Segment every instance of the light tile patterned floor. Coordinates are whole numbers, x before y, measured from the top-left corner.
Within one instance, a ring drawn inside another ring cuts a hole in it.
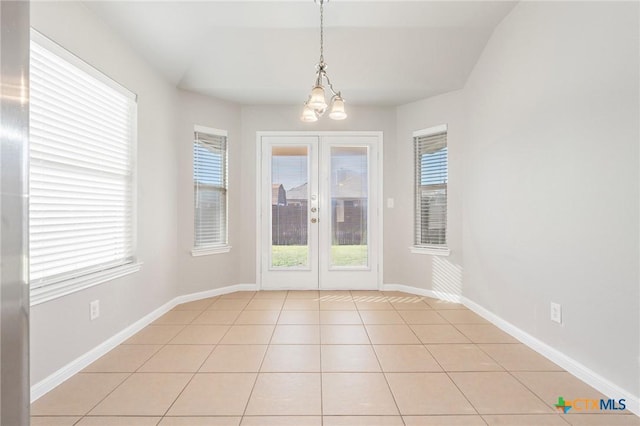
[[[70,425],[184,425],[301,426],[490,425],[640,425],[640,418],[630,414],[560,414],[553,406],[559,396],[600,399],[604,396],[461,305],[398,292],[275,291],[271,292],[239,292],[180,305],[32,405],[32,425]]]

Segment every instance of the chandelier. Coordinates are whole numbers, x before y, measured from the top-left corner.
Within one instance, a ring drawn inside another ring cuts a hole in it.
[[[301,118],[302,122],[314,122],[325,113],[329,106],[325,99],[325,87],[322,82],[326,82],[326,86],[330,91],[332,95],[330,103],[330,108],[329,117],[334,120],[344,120],[347,116],[344,106],[344,100],[339,92],[335,91],[327,74],[327,65],[324,61],[323,50],[323,8],[324,2],[330,0],[313,0],[320,3],[320,57],[319,62],[316,66],[316,76],[315,83],[309,96],[305,103]]]

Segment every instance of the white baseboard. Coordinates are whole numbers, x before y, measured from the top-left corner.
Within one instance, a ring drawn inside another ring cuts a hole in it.
[[[534,337],[476,303],[466,298],[462,298],[462,303],[476,313],[489,321],[505,332],[517,339],[529,347],[575,376],[600,392],[610,398],[618,399],[622,398],[626,400],[627,409],[637,415],[640,415],[640,397],[622,388],[611,382],[572,358]]]
[[[233,285],[204,291],[185,295],[179,296],[174,299],[176,305],[193,301],[217,296],[234,292],[245,291],[257,291],[257,284],[237,284]]]
[[[382,289],[384,291],[399,291],[407,293],[412,294],[429,297],[451,302],[458,303],[462,303],[462,296],[460,295],[425,289],[399,284],[383,284]]]
[[[257,289],[256,284],[238,284],[220,288],[179,296],[173,299],[161,306],[91,350],[74,360],[39,382],[31,386],[31,401],[32,403],[79,372],[114,348],[128,339],[167,312],[179,304],[238,291],[253,291]]]
[[[536,338],[469,299],[458,295],[445,293],[398,284],[384,284],[383,291],[400,291],[412,294],[437,298],[453,302],[461,303],[499,328],[578,378],[608,397],[615,399],[625,399],[627,408],[631,412],[640,416],[640,397],[618,386],[572,358]]]
[[[633,394],[623,389],[566,355],[534,337],[474,302],[459,295],[441,292],[399,284],[383,284],[382,291],[399,291],[463,304],[504,331],[547,358],[608,397],[618,399],[622,398],[626,399],[627,409],[640,416],[640,397]],[[257,284],[238,284],[230,286],[179,296],[166,303],[88,352],[73,361],[31,387],[31,402],[33,402],[83,369],[179,304],[238,291],[257,291]]]

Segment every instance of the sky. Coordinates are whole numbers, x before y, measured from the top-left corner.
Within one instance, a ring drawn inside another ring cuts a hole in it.
[[[287,191],[308,182],[308,157],[304,155],[295,156],[289,155],[287,156],[272,156],[272,184],[282,184]],[[331,160],[331,171],[339,176],[347,176],[339,171],[348,171],[352,174],[362,174],[367,172],[367,163],[366,148],[362,148],[362,152],[354,153],[352,147],[347,147],[349,152],[340,153],[340,147],[335,147]]]

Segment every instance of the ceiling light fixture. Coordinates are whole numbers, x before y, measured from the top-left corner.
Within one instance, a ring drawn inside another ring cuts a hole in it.
[[[326,70],[328,65],[324,62],[323,51],[323,9],[324,3],[330,0],[315,0],[313,1],[320,4],[320,57],[319,62],[316,66],[316,80],[311,92],[306,102],[300,119],[305,122],[314,122],[326,112],[328,106],[325,99],[325,88],[322,82],[326,81],[326,86],[332,94],[329,117],[334,120],[344,120],[347,116],[345,111],[344,102],[340,92],[335,91],[328,76]]]

